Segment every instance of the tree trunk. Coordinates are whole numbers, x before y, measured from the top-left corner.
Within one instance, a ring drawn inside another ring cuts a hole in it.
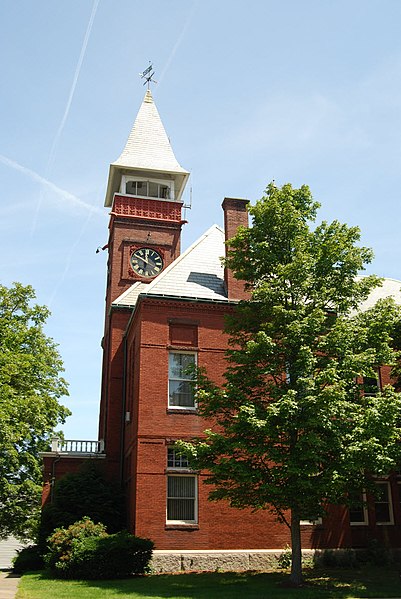
[[[297,509],[293,509],[291,512],[291,547],[292,551],[290,580],[292,584],[298,586],[302,584],[302,558],[301,545],[300,522],[300,516]]]

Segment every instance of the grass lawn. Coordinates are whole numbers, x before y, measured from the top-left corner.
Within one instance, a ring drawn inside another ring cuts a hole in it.
[[[314,569],[306,572],[306,585],[299,589],[284,588],[283,584],[288,580],[288,573],[283,572],[265,573],[210,573],[167,575],[155,575],[122,580],[102,581],[70,581],[54,580],[45,572],[27,574],[22,577],[16,599],[169,599],[288,599],[296,597],[301,599],[352,598],[386,597],[401,598],[401,584],[397,568],[369,568],[361,570]]]

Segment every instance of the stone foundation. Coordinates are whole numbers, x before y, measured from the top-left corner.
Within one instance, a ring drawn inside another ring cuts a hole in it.
[[[285,549],[265,550],[184,550],[180,551],[166,550],[154,550],[151,564],[151,568],[154,573],[168,573],[217,571],[221,572],[238,571],[268,571],[277,568],[280,556],[286,551]],[[306,549],[302,551],[303,560],[312,559],[316,564],[323,558],[326,551],[336,554],[340,564],[344,560],[343,566],[352,566],[352,562],[358,554],[363,554],[367,549],[336,548],[338,549]],[[393,560],[396,564],[401,564],[401,549],[390,549],[382,548],[382,558]]]
[[[266,571],[273,569],[277,566],[277,561],[284,550],[194,550],[172,551],[154,550],[151,565],[152,571],[156,573],[165,573],[199,571],[247,571],[251,570]],[[313,554],[312,550],[309,553]]]

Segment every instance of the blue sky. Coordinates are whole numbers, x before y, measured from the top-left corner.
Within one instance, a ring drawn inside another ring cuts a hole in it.
[[[221,202],[225,196],[259,199],[268,182],[308,184],[322,205],[321,218],[338,220],[362,227],[363,243],[374,248],[376,259],[369,272],[401,280],[399,243],[401,180],[401,2],[397,0],[280,0],[146,0],[75,0],[68,2],[49,0],[4,0],[0,7],[0,37],[2,93],[0,97],[1,283],[9,286],[15,280],[35,287],[39,303],[47,304],[53,311],[46,330],[58,343],[71,393],[64,403],[74,412],[64,428],[67,439],[96,438],[104,309],[106,252],[95,254],[96,248],[107,243],[108,211],[103,206],[109,164],[119,156],[128,136],[145,91],[138,74],[153,60],[158,84],[151,90],[179,162],[192,173],[192,206],[183,235],[184,249],[213,223],[222,224]]]

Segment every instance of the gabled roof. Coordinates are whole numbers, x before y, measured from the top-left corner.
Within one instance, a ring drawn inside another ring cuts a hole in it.
[[[159,173],[159,175],[165,173],[172,176],[176,181],[176,199],[179,200],[189,175],[188,171],[181,167],[175,156],[152,96],[151,91],[147,90],[124,149],[118,159],[110,165],[109,179],[106,195],[105,206],[112,206],[112,194],[117,191],[119,174],[132,172]]]
[[[221,301],[228,302],[224,284],[224,270],[220,259],[225,255],[224,232],[219,226],[213,225],[210,229],[173,262],[157,277],[149,284],[138,282],[133,285],[113,302],[113,306],[135,306],[139,295],[173,297],[204,301]]]
[[[224,233],[220,226],[214,225],[196,241],[158,276],[150,283],[136,282],[113,302],[112,306],[129,307],[134,307],[140,294],[148,297],[159,296],[204,301],[228,301],[224,283],[224,269],[221,262],[221,257],[225,256]],[[388,278],[384,278],[381,286],[372,290],[367,300],[361,303],[359,310],[364,311],[370,308],[380,299],[388,297],[393,297],[396,303],[401,305],[401,281]]]

